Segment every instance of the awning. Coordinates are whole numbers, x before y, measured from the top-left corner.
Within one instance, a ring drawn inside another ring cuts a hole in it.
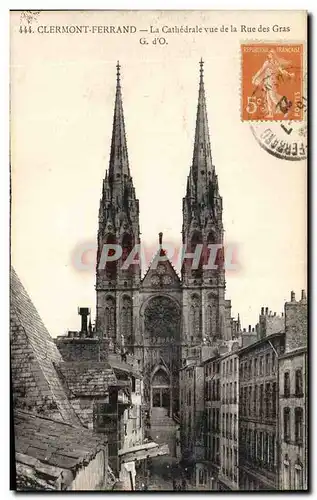
[[[136,446],[125,449],[119,450],[118,455],[122,463],[134,461],[139,460],[144,460],[147,458],[151,458],[164,455],[169,455],[169,448],[167,444],[160,445],[160,444],[153,442],[148,442],[150,443],[145,443],[141,445]]]

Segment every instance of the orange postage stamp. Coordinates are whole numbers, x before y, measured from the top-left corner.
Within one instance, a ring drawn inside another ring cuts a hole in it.
[[[242,88],[241,93],[241,111],[243,121],[258,121],[303,120],[303,96],[303,44],[275,43],[247,43],[241,45],[242,74],[241,81]]]

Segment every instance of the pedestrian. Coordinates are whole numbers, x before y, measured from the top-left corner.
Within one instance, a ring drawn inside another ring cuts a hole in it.
[[[177,484],[175,479],[173,479],[173,491],[176,491],[177,489]]]
[[[186,490],[186,481],[184,477],[182,480],[182,490]]]

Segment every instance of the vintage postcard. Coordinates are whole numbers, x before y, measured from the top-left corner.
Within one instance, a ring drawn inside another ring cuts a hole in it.
[[[251,491],[308,491],[307,224],[307,12],[301,11],[55,11],[14,11],[10,12],[11,256],[11,380],[14,471],[11,489],[23,491]]]

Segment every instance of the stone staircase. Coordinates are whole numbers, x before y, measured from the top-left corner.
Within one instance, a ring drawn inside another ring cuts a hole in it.
[[[159,408],[152,408],[150,421],[151,423],[151,429],[150,431],[152,439],[156,442],[160,444],[166,443],[169,446],[170,454],[172,457],[176,456],[176,445],[175,447],[177,425],[173,419],[168,416],[168,409],[157,407]]]

